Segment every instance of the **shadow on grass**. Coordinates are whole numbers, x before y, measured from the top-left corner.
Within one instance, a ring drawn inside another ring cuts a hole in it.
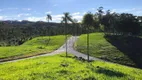
[[[133,67],[142,68],[142,62],[141,64],[142,60],[142,38],[129,36],[125,37],[119,36],[105,36],[105,39],[109,42],[119,50],[122,52],[123,52],[124,55],[128,56],[128,58],[132,60],[135,64]]]
[[[74,56],[72,56],[68,55],[67,57],[64,55],[60,55],[60,57],[67,58],[74,58]]]
[[[122,77],[126,75],[120,72],[107,69],[103,68],[99,68],[95,71],[100,74],[104,74],[111,77]]]

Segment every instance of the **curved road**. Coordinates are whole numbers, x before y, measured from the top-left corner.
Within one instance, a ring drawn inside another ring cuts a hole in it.
[[[72,54],[78,57],[81,57],[87,60],[87,55],[81,53],[75,50],[74,50],[73,46],[74,48],[74,43],[76,42],[79,37],[77,36],[74,36],[70,37],[67,41],[67,52]],[[54,51],[50,53],[45,54],[36,56],[26,58],[14,60],[2,62],[0,62],[0,64],[10,62],[16,62],[16,61],[28,59],[33,58],[44,56],[49,56],[62,53],[65,52],[66,48],[65,43],[64,45],[59,48],[59,49]],[[102,60],[100,59],[93,57],[90,56],[90,60]]]
[[[87,55],[79,52],[75,50],[74,49],[74,44],[77,40],[79,37],[77,36],[73,36],[69,39],[68,44],[68,52],[78,57],[81,57],[87,60]],[[94,57],[89,56],[89,60],[102,60]]]

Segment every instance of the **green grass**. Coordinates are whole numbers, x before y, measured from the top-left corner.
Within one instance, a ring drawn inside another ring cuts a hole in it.
[[[61,46],[63,45],[64,41],[64,37],[63,35],[60,35],[56,36],[51,36],[49,41],[49,39],[48,35],[46,38],[46,36],[42,37],[38,37],[34,38],[31,40],[30,40],[19,46],[2,47],[0,47],[0,59],[11,58],[9,57],[15,58],[31,56],[41,54],[47,53],[57,49]]]
[[[24,61],[13,62],[2,64],[0,64],[0,80],[142,80],[142,70],[128,67],[117,64],[108,63],[106,62],[96,61],[88,63],[89,62],[83,62],[78,60],[71,55],[69,56],[71,57],[66,58],[64,54],[60,54],[60,55],[51,56],[41,57],[32,59],[22,60]]]
[[[95,57],[110,61],[126,65],[137,67],[141,68],[141,67],[137,65],[141,65],[142,57],[140,56],[135,56],[136,53],[131,54],[131,56],[129,55],[130,53],[125,54],[127,53],[122,51],[115,46],[105,38],[103,33],[91,33],[90,36],[90,44],[89,42],[90,46],[90,54],[91,56],[95,56]],[[87,53],[86,46],[86,34],[83,35],[82,34],[76,43],[75,47],[78,51],[83,53]],[[128,47],[123,46],[123,49],[126,49]],[[131,49],[127,49],[130,51],[128,52],[131,52]],[[136,61],[137,59],[137,63],[133,61]],[[124,44],[123,41],[122,44]],[[115,43],[118,44],[120,43]],[[134,45],[133,48],[134,50]],[[114,41],[116,41],[115,39]]]

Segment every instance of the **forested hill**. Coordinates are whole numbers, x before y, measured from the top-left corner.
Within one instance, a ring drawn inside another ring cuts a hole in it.
[[[42,36],[47,36],[64,34],[64,25],[59,23],[49,23],[40,21],[36,22],[24,21],[19,22],[21,21],[13,21],[7,20],[9,21],[0,21],[0,46],[7,46],[16,45],[20,45],[26,41],[33,38],[33,37]],[[74,33],[72,32],[76,30],[72,30],[75,29],[72,25],[71,25],[68,25],[68,33],[71,33],[69,34]]]
[[[41,21],[33,22],[25,20],[21,21],[13,20],[7,20],[5,21],[0,21],[1,26],[3,25],[1,24],[6,24],[10,26],[8,27],[12,27],[18,25],[16,26],[20,25],[29,25],[30,26],[36,24],[43,24],[47,25],[58,26],[60,24],[58,23],[52,22],[54,23],[50,22],[51,23]],[[22,27],[23,26],[21,26],[21,27]]]

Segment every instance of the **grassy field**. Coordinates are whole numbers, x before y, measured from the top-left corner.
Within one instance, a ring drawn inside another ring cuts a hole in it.
[[[142,63],[141,65],[142,59],[142,53],[141,55],[142,51],[141,49],[142,45],[142,40],[134,38],[127,37],[123,38],[122,38],[118,36],[112,37],[114,38],[110,37],[105,37],[103,33],[93,33],[91,34],[90,35],[90,55],[93,56],[103,59],[114,62],[122,64],[136,67],[141,68],[142,68]],[[75,47],[79,52],[86,53],[86,35],[84,34],[85,35],[81,35],[75,46]]]
[[[99,61],[89,62],[91,63],[80,61],[78,60],[71,55],[67,59],[64,54],[59,55],[42,57],[31,59],[15,62],[0,64],[0,80],[142,80],[142,70],[128,67],[117,64],[115,64],[104,62]]]
[[[24,57],[36,55],[47,53],[57,49],[61,46],[63,45],[64,41],[64,37],[63,35],[59,35],[57,36],[51,36],[49,41],[49,37],[48,36],[46,37],[47,36],[43,37],[38,37],[28,41],[23,44],[19,46],[1,47],[0,48],[0,60],[6,59],[10,59],[15,58]]]

